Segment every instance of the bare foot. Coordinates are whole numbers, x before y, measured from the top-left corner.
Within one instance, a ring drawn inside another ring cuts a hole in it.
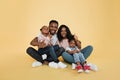
[[[48,61],[44,61],[43,64],[48,65],[50,63]]]

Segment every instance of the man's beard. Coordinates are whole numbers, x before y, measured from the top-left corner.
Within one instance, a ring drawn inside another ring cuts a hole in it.
[[[51,36],[52,35],[56,34],[56,31],[50,31]]]

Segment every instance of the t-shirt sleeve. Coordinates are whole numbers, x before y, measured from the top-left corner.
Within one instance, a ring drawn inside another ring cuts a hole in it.
[[[39,32],[38,39],[39,42],[43,41],[43,38],[41,34]]]
[[[72,50],[68,47],[67,46],[66,51],[70,51]]]

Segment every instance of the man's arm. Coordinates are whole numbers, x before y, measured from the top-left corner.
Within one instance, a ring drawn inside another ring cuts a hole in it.
[[[36,37],[29,43],[33,46],[39,46],[38,37]]]
[[[40,42],[38,42],[38,37],[36,37],[29,43],[33,46],[38,46],[38,48],[42,48],[46,47],[46,45],[44,41]]]

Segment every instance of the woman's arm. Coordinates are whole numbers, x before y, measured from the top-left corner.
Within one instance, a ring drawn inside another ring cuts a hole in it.
[[[75,35],[74,36],[76,43],[77,46],[80,50],[81,48],[81,41],[77,39],[79,38]]]
[[[78,40],[76,40],[76,44],[79,49],[81,49],[81,42]]]

